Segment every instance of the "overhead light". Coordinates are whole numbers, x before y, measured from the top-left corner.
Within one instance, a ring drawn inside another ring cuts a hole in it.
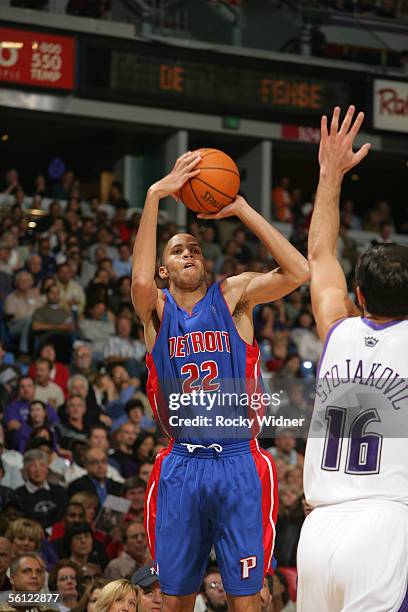
[[[9,136],[8,134],[4,134],[1,136],[1,140],[4,142],[8,141],[9,140]]]
[[[351,180],[354,181],[358,181],[360,177],[359,176],[358,174],[352,174],[351,176]]]
[[[37,223],[33,221],[29,221],[31,222],[28,222],[28,227],[31,228],[35,228],[37,225]]]

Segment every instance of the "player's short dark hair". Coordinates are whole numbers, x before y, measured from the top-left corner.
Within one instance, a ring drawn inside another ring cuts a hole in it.
[[[408,315],[408,247],[391,243],[374,246],[361,255],[356,267],[356,281],[364,296],[367,310],[370,314],[379,316],[401,318]]]

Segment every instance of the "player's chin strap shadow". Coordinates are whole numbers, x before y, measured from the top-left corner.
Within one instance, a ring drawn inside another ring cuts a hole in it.
[[[216,456],[223,451],[223,447],[220,445],[216,443],[212,443],[211,445],[207,446],[198,444],[180,443],[182,445],[186,447],[189,453],[193,454],[197,450],[201,448],[206,449],[212,449],[216,452]]]

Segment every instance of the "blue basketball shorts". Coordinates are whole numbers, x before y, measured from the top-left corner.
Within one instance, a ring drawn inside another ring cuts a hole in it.
[[[170,442],[169,447],[157,456],[146,493],[145,508],[145,527],[151,555],[157,564],[161,588],[164,593],[171,595],[185,595],[197,592],[200,588],[207,565],[210,551],[213,544],[224,587],[228,594],[237,596],[255,594],[261,590],[265,574],[271,571],[278,503],[276,474],[273,461],[269,454],[261,450],[257,439],[225,445],[212,445],[218,448],[202,448]]]

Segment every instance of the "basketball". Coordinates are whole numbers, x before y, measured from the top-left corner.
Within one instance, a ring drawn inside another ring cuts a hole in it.
[[[216,213],[234,200],[238,192],[240,185],[240,179],[238,167],[231,157],[219,150],[210,148],[203,148],[198,150],[202,158],[196,168],[200,169],[200,173],[186,182],[181,189],[181,200],[187,208],[196,212],[207,213]]]

